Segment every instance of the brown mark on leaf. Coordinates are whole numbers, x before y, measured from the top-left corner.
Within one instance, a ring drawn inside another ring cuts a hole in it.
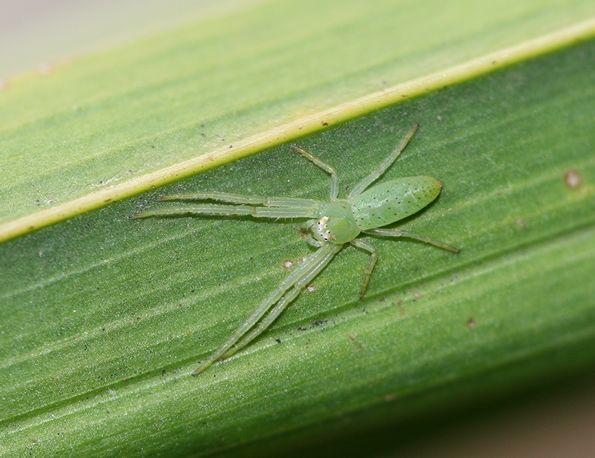
[[[307,330],[322,326],[328,322],[328,320],[324,319],[318,319],[311,321],[309,324],[305,325],[298,326],[297,330],[302,331],[307,331]]]
[[[572,169],[567,171],[564,175],[564,181],[567,187],[571,189],[577,189],[582,185],[583,181],[581,174],[576,170]]]
[[[527,228],[527,224],[524,218],[520,217],[519,217],[515,220],[515,224],[517,228],[522,230]]]
[[[400,315],[403,316],[405,315],[405,309],[403,305],[404,304],[404,300],[401,298],[399,298],[396,303],[396,306],[398,310]]]
[[[472,317],[470,317],[467,322],[466,325],[468,329],[474,329],[476,326],[476,322],[474,318]]]
[[[349,335],[348,336],[349,340],[353,343],[355,347],[357,352],[364,350],[364,346],[362,344],[355,336]]]
[[[329,125],[330,124],[326,121],[322,121],[322,125],[325,126],[325,127]]]
[[[384,401],[386,402],[390,402],[395,400],[396,399],[396,395],[393,393],[388,393],[384,395]]]

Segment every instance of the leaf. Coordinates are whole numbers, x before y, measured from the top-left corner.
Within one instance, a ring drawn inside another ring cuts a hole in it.
[[[358,302],[357,292],[367,257],[353,249],[347,249],[313,282],[314,292],[305,292],[259,340],[231,360],[215,365],[196,379],[188,374],[242,322],[263,296],[288,274],[283,261],[296,261],[309,252],[293,223],[269,223],[233,218],[130,220],[131,213],[156,205],[160,194],[205,190],[323,198],[328,195],[328,177],[281,145],[247,158],[4,243],[0,248],[0,451],[8,455],[153,455],[230,453],[244,445],[320,428],[321,424],[365,425],[357,413],[369,413],[375,421],[431,414],[440,407],[508,391],[513,387],[592,365],[595,358],[595,212],[594,187],[595,43],[588,41],[546,56],[360,117],[299,140],[299,144],[338,168],[343,193],[380,162],[415,121],[422,126],[415,139],[385,178],[420,174],[437,176],[445,185],[438,202],[405,223],[406,228],[462,247],[457,256],[413,242],[374,240],[381,256],[366,299]],[[183,151],[178,136],[171,144]],[[122,126],[128,136],[135,129]]]
[[[448,16],[426,14],[443,7],[437,0],[420,5],[384,0],[373,2],[267,2],[231,15],[161,33],[118,49],[85,57],[56,68],[42,79],[31,77],[14,80],[0,99],[0,152],[0,168],[3,174],[0,215],[0,242],[233,160],[382,107],[435,90],[594,35],[595,21],[578,22],[595,13],[594,3],[584,0],[481,3],[460,0],[450,5]]]

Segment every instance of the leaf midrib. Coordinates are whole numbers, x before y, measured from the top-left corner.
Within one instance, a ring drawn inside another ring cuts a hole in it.
[[[239,158],[262,151],[266,147],[273,146],[322,129],[330,125],[365,114],[377,109],[418,96],[445,86],[459,83],[469,78],[488,73],[524,59],[549,52],[595,36],[595,18],[584,22],[494,53],[473,60],[441,72],[398,85],[384,91],[378,92],[309,116],[296,120],[234,143],[231,149],[227,145],[211,152],[146,174],[130,180],[122,181],[108,188],[104,188],[70,201],[0,224],[0,242],[6,241],[40,228],[72,217],[83,212],[99,208],[113,202],[127,198],[156,186],[160,186]]]

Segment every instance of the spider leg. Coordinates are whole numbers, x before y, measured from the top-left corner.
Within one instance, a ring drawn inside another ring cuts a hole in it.
[[[212,201],[224,203],[235,204],[259,205],[267,207],[291,206],[302,207],[313,207],[319,205],[319,201],[312,199],[285,197],[272,197],[250,196],[230,193],[210,192],[200,192],[196,193],[164,195],[159,197],[159,201]]]
[[[211,192],[196,192],[198,193],[178,194],[164,195],[160,196],[159,200],[164,201],[192,201],[209,200],[219,202],[237,204],[264,205],[266,198],[258,196],[249,196],[229,193]]]
[[[379,166],[353,188],[349,194],[349,198],[354,197],[360,194],[364,191],[375,181],[383,175],[386,171],[396,160],[412,139],[419,127],[416,123],[403,138],[396,147],[384,160]]]
[[[310,219],[298,225],[298,230],[303,238],[304,236],[311,237],[312,235],[312,229],[314,225],[319,221],[315,219]]]
[[[322,247],[322,242],[316,239],[312,234],[312,227],[319,221],[315,220],[308,220],[301,224],[300,224],[298,228],[300,232],[303,239],[311,246],[318,248]]]
[[[306,159],[310,161],[318,167],[330,175],[331,180],[330,195],[330,200],[333,201],[337,199],[338,193],[338,177],[335,169],[331,166],[322,161],[321,159],[305,150],[295,145],[291,145],[292,149]]]
[[[266,330],[278,317],[286,308],[287,306],[297,298],[305,286],[309,284],[332,260],[342,247],[342,245],[327,244],[325,247],[328,251],[326,257],[320,260],[318,264],[313,266],[300,280],[296,282],[292,289],[287,292],[258,324],[233,347],[223,355],[224,359],[232,356],[246,346]]]
[[[364,279],[359,291],[359,295],[360,299],[363,298],[367,290],[368,284],[377,261],[378,255],[376,249],[371,245],[365,241],[360,239],[355,239],[350,242],[355,247],[367,252],[370,256],[368,265],[364,273]]]
[[[416,240],[433,246],[442,249],[449,251],[453,253],[458,253],[460,250],[456,247],[441,241],[434,240],[428,237],[422,235],[418,235],[410,232],[397,229],[373,229],[364,231],[366,234],[373,235],[381,237],[408,238]]]
[[[283,218],[287,219],[298,218],[317,218],[320,212],[318,206],[304,206],[290,205],[270,207],[257,207],[245,205],[228,205],[206,204],[185,204],[183,205],[178,205],[140,212],[133,215],[133,219],[138,219],[154,217],[210,216],[249,216],[257,218],[269,218],[276,219]]]
[[[316,239],[310,234],[306,237],[305,241],[312,247],[318,248],[322,247],[322,242],[321,242]]]
[[[192,374],[197,375],[201,373],[230,350],[252,328],[258,323],[261,319],[285,294],[289,290],[297,285],[301,285],[306,278],[308,281],[327,265],[335,254],[340,250],[341,246],[329,244],[322,247],[317,251],[310,255],[288,276],[263,300],[249,318],[245,321],[239,327],[220,348],[213,353],[194,370]]]

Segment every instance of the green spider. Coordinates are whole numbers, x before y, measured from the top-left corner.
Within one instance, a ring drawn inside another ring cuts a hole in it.
[[[187,204],[138,213],[135,218],[206,215],[211,216],[243,216],[274,219],[307,219],[303,227],[308,234],[307,242],[318,249],[305,258],[259,305],[252,314],[228,339],[218,350],[213,353],[194,370],[192,375],[198,375],[218,360],[228,358],[246,346],[268,328],[284,310],[317,275],[330,263],[336,254],[348,244],[367,252],[370,258],[359,293],[360,299],[364,296],[378,256],[375,248],[366,241],[358,238],[361,234],[380,237],[410,238],[455,253],[459,251],[456,247],[399,229],[379,229],[405,218],[421,210],[435,200],[441,191],[442,183],[435,178],[428,176],[405,177],[392,180],[369,188],[392,165],[414,136],[419,126],[415,124],[393,151],[377,168],[354,187],[345,199],[338,199],[338,179],[335,169],[308,152],[296,146],[291,146],[295,151],[330,175],[330,201],[326,202],[312,199],[284,197],[262,197],[212,192],[161,196],[161,201],[213,201],[225,204]]]

